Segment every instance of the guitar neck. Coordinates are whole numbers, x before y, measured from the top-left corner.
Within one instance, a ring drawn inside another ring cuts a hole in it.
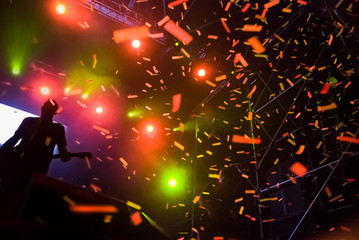
[[[93,155],[89,152],[80,152],[76,153],[70,153],[70,157],[86,158],[91,158],[92,156]],[[52,157],[53,159],[56,158],[60,158],[64,155],[58,154],[54,154]]]

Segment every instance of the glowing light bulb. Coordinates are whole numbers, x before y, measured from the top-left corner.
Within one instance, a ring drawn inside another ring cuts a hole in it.
[[[96,108],[96,112],[99,114],[101,114],[103,112],[103,108],[99,106],[99,107]]]
[[[57,13],[58,14],[62,15],[65,14],[66,10],[66,8],[64,4],[57,4],[55,8],[55,9]]]
[[[48,87],[44,86],[43,87],[42,86],[40,90],[41,94],[46,95],[48,95],[50,93],[50,89]]]
[[[198,72],[198,74],[201,78],[202,77],[206,75],[206,71],[204,69],[200,69]]]
[[[132,41],[132,45],[135,49],[136,48],[140,47],[141,44],[139,40],[134,40]]]

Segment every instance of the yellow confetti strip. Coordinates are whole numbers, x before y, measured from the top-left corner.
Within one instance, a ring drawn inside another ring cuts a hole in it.
[[[200,197],[201,196],[197,196],[193,199],[193,203],[196,204],[198,201]]]
[[[104,220],[103,219],[104,223],[110,223],[112,221],[113,215],[105,215]]]
[[[210,172],[209,177],[210,178],[219,179],[219,174],[211,174]]]
[[[62,197],[64,201],[65,200],[70,206],[74,206],[77,204],[75,202],[65,195]]]
[[[184,146],[179,143],[176,141],[174,141],[174,145],[183,151],[184,151]]]
[[[128,200],[126,203],[126,205],[135,209],[140,210],[141,210],[141,206],[132,202]]]
[[[244,207],[245,206],[241,206],[239,212],[240,215],[243,215]]]

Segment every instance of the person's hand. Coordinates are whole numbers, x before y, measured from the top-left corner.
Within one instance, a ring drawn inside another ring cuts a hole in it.
[[[61,161],[66,162],[70,160],[71,158],[71,153],[69,152],[67,152],[61,155]]]

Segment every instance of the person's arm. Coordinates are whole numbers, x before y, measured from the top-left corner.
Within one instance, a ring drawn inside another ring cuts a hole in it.
[[[59,125],[59,140],[57,144],[58,146],[59,153],[61,156],[61,161],[66,162],[70,160],[71,158],[71,154],[67,149],[67,142],[66,140],[64,127],[61,125]]]
[[[61,156],[61,161],[66,162],[70,160],[71,158],[71,154],[67,149],[67,147],[63,145],[61,147],[59,144],[58,149],[59,149],[59,153]]]

